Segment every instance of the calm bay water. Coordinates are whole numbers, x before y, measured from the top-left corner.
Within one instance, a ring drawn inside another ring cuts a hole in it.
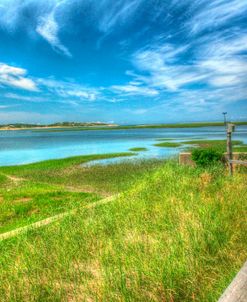
[[[122,152],[126,152],[129,148],[138,147],[146,147],[148,151],[138,153],[138,157],[143,158],[166,158],[178,154],[184,147],[176,148],[166,148],[154,147],[153,144],[157,143],[157,139],[164,138],[170,138],[176,141],[180,141],[198,139],[225,139],[225,131],[224,127],[202,127],[200,128],[152,129],[137,129],[104,131],[100,130],[88,131],[72,131],[56,132],[24,130],[12,131],[0,131],[0,165],[12,165],[30,163],[50,159],[62,158],[79,155],[94,154],[100,154]],[[233,138],[241,140],[247,144],[247,126],[238,126]]]

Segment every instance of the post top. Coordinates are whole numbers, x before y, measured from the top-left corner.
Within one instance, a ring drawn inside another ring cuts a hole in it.
[[[231,123],[228,123],[227,126],[227,132],[230,133],[234,132],[235,130],[235,125]]]

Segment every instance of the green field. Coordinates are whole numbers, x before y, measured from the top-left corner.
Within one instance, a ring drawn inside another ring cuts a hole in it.
[[[54,160],[22,166],[0,168],[0,184],[1,232],[74,208],[78,209],[74,214],[54,223],[8,240],[0,241],[0,300],[5,301],[137,301],[213,302],[217,300],[246,259],[246,219],[247,173],[235,174],[234,178],[229,177],[223,166],[204,170],[197,168],[179,166],[175,161],[148,160],[144,161],[125,162],[103,166],[80,166],[91,160],[115,156],[129,156],[128,152],[123,154],[73,157],[68,159]],[[108,204],[97,205],[97,201],[104,197],[119,194]],[[89,209],[84,206],[90,203],[96,206]]]

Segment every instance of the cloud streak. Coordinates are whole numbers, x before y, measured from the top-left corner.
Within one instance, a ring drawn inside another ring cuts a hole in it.
[[[61,1],[56,4],[50,13],[44,16],[41,16],[38,21],[38,24],[36,28],[37,33],[47,41],[55,51],[68,57],[72,57],[72,55],[68,49],[68,48],[64,46],[61,42],[59,38],[59,25],[56,19],[56,12],[59,8],[63,1]]]
[[[27,72],[25,69],[12,66],[2,63],[0,63],[0,84],[4,85],[5,86],[12,86],[10,87],[31,91],[38,91],[38,88],[35,82],[31,79],[27,77]]]
[[[216,0],[212,1],[202,0],[197,0],[196,3],[200,3],[201,8],[193,18],[187,22],[187,25],[192,34],[198,34],[206,30],[211,30],[217,28],[226,24],[234,21],[238,18],[242,18],[247,12],[247,2],[244,0]]]

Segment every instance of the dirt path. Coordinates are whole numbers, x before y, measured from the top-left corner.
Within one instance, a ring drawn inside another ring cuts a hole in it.
[[[16,183],[18,183],[26,180],[26,179],[14,176],[8,175],[9,174],[0,173],[9,179],[10,180]]]
[[[83,193],[97,193],[101,195],[103,197],[109,197],[109,193],[105,192],[95,192],[94,188],[89,186],[76,187],[70,186],[65,186],[58,184],[52,184],[55,188],[56,186],[58,190],[63,190],[68,192]],[[1,173],[1,175],[4,175],[8,179],[13,182],[17,185],[21,182],[27,181],[31,181],[29,179],[20,177],[14,176],[7,174]],[[41,182],[35,181],[35,183],[40,184],[45,184],[50,185],[50,184],[45,182]]]
[[[20,234],[26,233],[30,230],[36,229],[50,224],[63,218],[76,213],[78,209],[76,209],[56,215],[42,220],[23,227],[1,234],[0,235],[0,241],[14,237]],[[97,202],[84,206],[83,208],[87,209],[96,207],[97,206],[108,203],[114,200],[117,196],[118,195],[114,195],[100,200]]]

